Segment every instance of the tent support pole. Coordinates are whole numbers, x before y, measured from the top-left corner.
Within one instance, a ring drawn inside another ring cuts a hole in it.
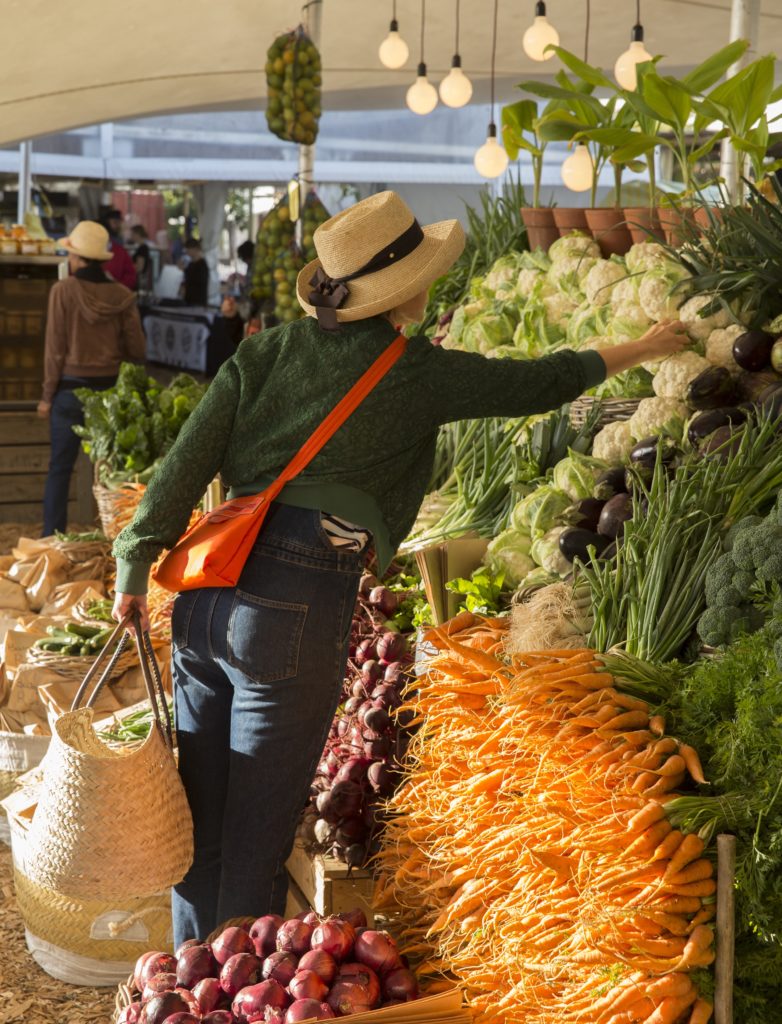
[[[299,146],[298,175],[302,208],[307,195],[314,185],[314,173],[315,145],[307,146]],[[306,31],[315,46],[320,49],[323,4],[324,0],[308,0],[303,9],[303,18]],[[300,216],[296,226],[296,241],[300,246],[303,233],[303,222]]]
[[[19,150],[20,159],[18,185],[17,224],[23,224],[25,215],[29,210],[31,199],[31,155],[32,143],[28,140],[20,143]]]
[[[730,42],[745,38],[749,43],[749,49],[728,71],[729,76],[735,74],[747,62],[748,56],[756,51],[758,43],[760,0],[732,0],[730,32]],[[728,200],[735,204],[741,202],[743,193],[741,178],[744,172],[745,159],[731,144],[729,139],[724,139],[721,144],[720,176],[724,182]]]

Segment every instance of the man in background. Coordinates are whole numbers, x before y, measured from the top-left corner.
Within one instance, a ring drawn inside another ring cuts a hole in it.
[[[143,225],[137,224],[132,227],[130,233],[133,249],[132,258],[137,277],[137,290],[149,293],[152,289],[152,261],[148,235]]]
[[[182,287],[182,296],[186,306],[199,306],[204,307],[208,305],[209,269],[203,255],[200,240],[190,237],[185,243],[185,251],[190,261],[184,269],[184,279]]]
[[[101,222],[109,233],[112,258],[103,267],[104,271],[115,281],[132,290],[136,288],[137,280],[136,270],[133,261],[123,245],[121,237],[123,222],[122,213],[117,209],[110,209],[104,215]]]

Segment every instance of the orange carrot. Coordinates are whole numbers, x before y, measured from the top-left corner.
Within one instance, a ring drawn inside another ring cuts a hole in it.
[[[645,728],[649,722],[648,714],[644,711],[639,711],[635,710],[622,713],[605,722],[599,731],[610,730],[632,730]]]
[[[648,828],[635,839],[626,850],[625,855],[629,857],[653,851],[668,834],[673,830],[668,819],[664,818],[656,822]]]
[[[686,767],[683,757],[679,755],[670,755],[657,772],[661,776],[683,775]]]
[[[692,746],[685,744],[680,744],[679,749],[681,755],[684,759],[690,775],[697,783],[704,784],[708,784],[703,774],[702,766],[697,752]]]
[[[665,997],[657,1008],[645,1019],[645,1024],[674,1024],[683,1013],[696,1001],[697,993],[693,991],[682,997]]]
[[[649,727],[652,732],[659,736],[663,736],[665,732],[665,718],[661,715],[654,715],[649,720]]]
[[[692,1012],[689,1018],[688,1024],[707,1024],[711,1018],[713,1013],[713,1004],[704,998],[699,998],[693,1006]]]
[[[653,861],[670,859],[675,853],[683,841],[684,837],[680,831],[675,830],[666,836],[654,852],[652,856]]]
[[[627,830],[631,832],[645,831],[650,826],[664,818],[664,812],[661,806],[654,802],[649,802],[639,811],[630,818],[627,825]]]
[[[672,857],[666,869],[665,878],[668,879],[681,871],[690,863],[700,858],[704,850],[704,843],[696,833],[689,833],[684,838],[681,844]]]
[[[669,883],[674,886],[690,884],[699,881],[711,878],[713,876],[714,870],[712,863],[704,858],[701,858],[690,863],[681,871],[676,874],[669,877]]]

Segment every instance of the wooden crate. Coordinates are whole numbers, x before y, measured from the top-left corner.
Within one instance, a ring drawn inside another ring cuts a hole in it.
[[[42,503],[49,458],[49,422],[36,415],[35,411],[0,411],[0,522],[27,523],[41,523],[43,515]],[[94,523],[97,512],[92,494],[92,468],[85,454],[80,452],[72,479],[69,495],[68,522],[83,525]]]
[[[346,866],[336,859],[319,855],[310,855],[301,841],[297,840],[287,864],[289,874],[310,905],[317,913],[326,916],[358,908],[363,910],[370,925],[374,924],[374,913],[372,909],[372,899],[375,882],[367,871],[353,869],[350,873]]]

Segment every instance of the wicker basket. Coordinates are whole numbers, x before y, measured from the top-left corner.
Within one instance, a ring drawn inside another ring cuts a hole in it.
[[[32,646],[26,651],[26,662],[39,667],[44,667],[59,674],[68,679],[75,679],[82,680],[93,663],[98,652],[87,655],[62,655],[55,652],[46,651]],[[121,654],[111,672],[110,679],[114,680],[136,665],[137,661],[136,651],[130,648]]]
[[[129,524],[138,505],[145,492],[146,488],[144,484],[127,483],[118,488],[112,489],[101,483],[101,472],[105,464],[99,461],[95,465],[92,491],[97,505],[102,531],[110,541],[113,541],[125,526]]]
[[[610,423],[629,420],[636,411],[640,403],[640,399],[598,399],[593,397],[585,396],[574,401],[570,407],[570,421],[577,430],[583,427],[596,404],[600,406],[596,427],[597,431]]]

